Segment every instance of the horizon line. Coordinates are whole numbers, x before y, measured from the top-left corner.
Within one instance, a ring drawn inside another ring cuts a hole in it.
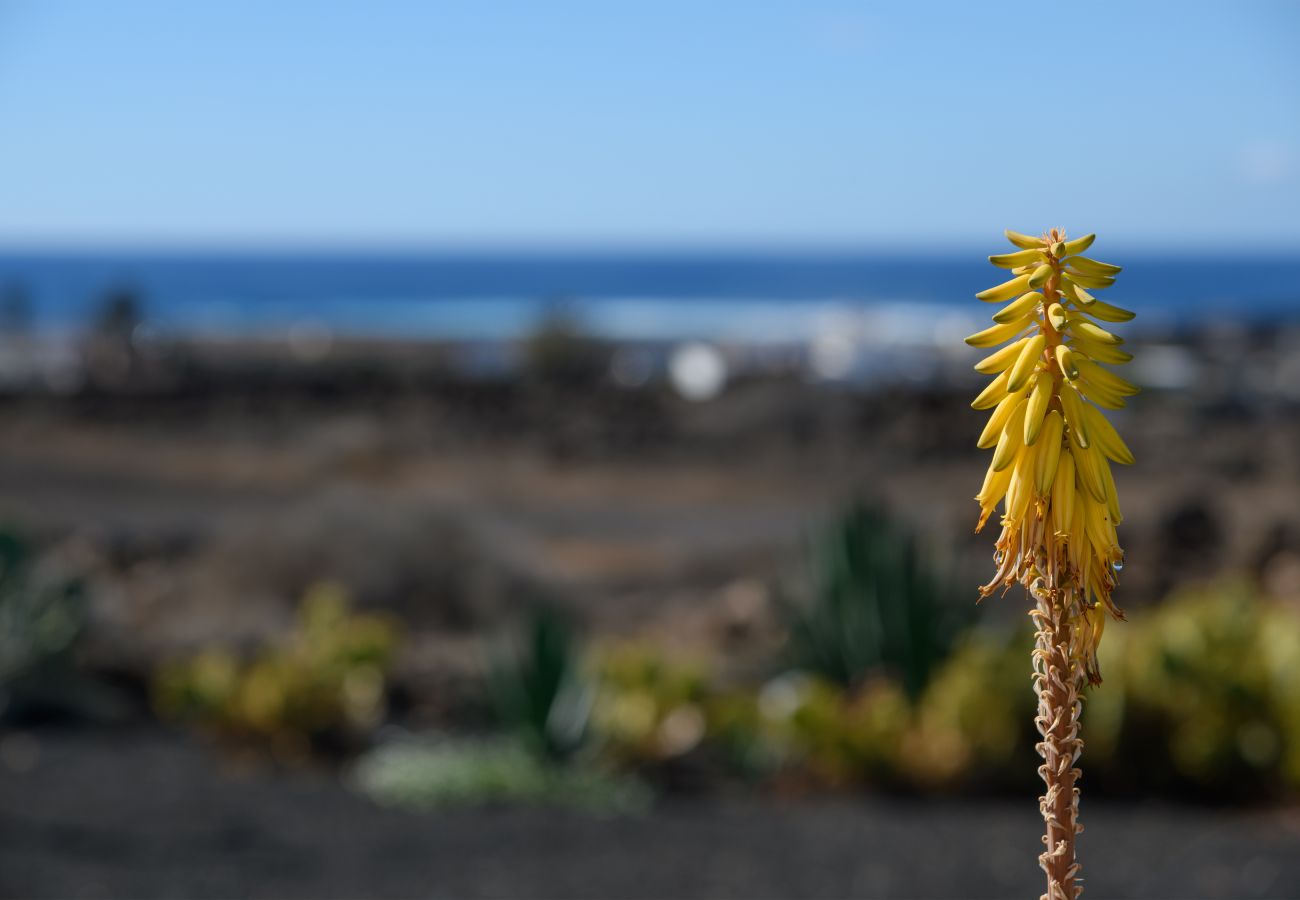
[[[150,238],[33,240],[0,238],[0,256],[236,256],[269,257],[338,255],[349,256],[430,256],[609,257],[614,258],[751,256],[770,254],[789,257],[824,258],[889,255],[905,259],[932,258],[937,250],[946,259],[967,255],[977,258],[1002,250],[996,239],[985,242],[966,238],[928,239],[924,248],[919,240],[880,239],[836,240],[781,239],[700,241],[579,239],[549,240],[523,239],[490,240],[342,239],[313,238],[266,240],[239,238]],[[1280,261],[1300,260],[1300,242],[1280,244],[1203,242],[1170,244],[1145,242],[1119,238],[1101,255],[1182,258],[1276,258]]]

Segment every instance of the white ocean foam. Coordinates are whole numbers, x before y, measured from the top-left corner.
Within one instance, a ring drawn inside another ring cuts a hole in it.
[[[720,299],[696,300],[642,298],[609,298],[581,303],[583,324],[595,335],[615,340],[657,341],[711,340],[726,343],[751,344],[807,344],[832,336],[860,347],[935,344],[937,322],[950,322],[954,309],[940,304],[829,299],[821,301]]]

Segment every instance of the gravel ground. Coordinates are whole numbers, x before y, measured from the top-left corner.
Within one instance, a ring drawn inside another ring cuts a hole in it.
[[[1030,897],[1042,888],[1034,862],[1039,826],[1033,802],[922,802],[875,798],[786,802],[759,798],[668,800],[647,817],[608,819],[539,810],[485,810],[421,815],[381,809],[352,794],[332,775],[224,772],[210,752],[188,738],[149,729],[117,731],[45,730],[0,738],[0,889],[4,897],[556,897],[625,898],[698,897]],[[1082,842],[1089,897],[1300,897],[1300,811],[1230,812],[1200,809],[1089,803]]]

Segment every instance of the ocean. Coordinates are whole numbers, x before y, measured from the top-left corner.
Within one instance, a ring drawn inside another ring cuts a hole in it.
[[[75,332],[87,326],[111,294],[130,292],[148,325],[158,332],[194,336],[275,336],[305,322],[340,335],[495,340],[521,335],[559,308],[593,333],[619,339],[668,340],[694,338],[761,342],[803,339],[849,315],[884,328],[923,329],[938,318],[949,322],[946,334],[983,319],[990,309],[972,296],[1005,276],[977,256],[929,259],[868,254],[754,253],[420,254],[54,253],[0,253],[0,309],[8,322],[20,318],[41,332]],[[1125,271],[1103,297],[1140,313],[1133,327],[1168,328],[1214,321],[1300,321],[1300,255],[1285,259],[1124,257]]]

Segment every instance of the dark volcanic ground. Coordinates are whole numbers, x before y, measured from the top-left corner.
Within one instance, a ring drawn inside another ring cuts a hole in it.
[[[94,732],[43,730],[6,743],[5,766],[0,767],[0,895],[7,897],[588,897],[592,898],[727,897],[1032,897],[1042,890],[1034,859],[1040,834],[1035,802],[906,801],[876,797],[787,801],[760,798],[667,800],[647,817],[608,819],[531,809],[412,814],[374,807],[327,774],[223,774],[212,754],[191,739],[149,729]],[[1081,839],[1088,898],[1300,897],[1300,811],[1233,812],[1162,806],[1122,806],[1085,802],[1086,833]]]

